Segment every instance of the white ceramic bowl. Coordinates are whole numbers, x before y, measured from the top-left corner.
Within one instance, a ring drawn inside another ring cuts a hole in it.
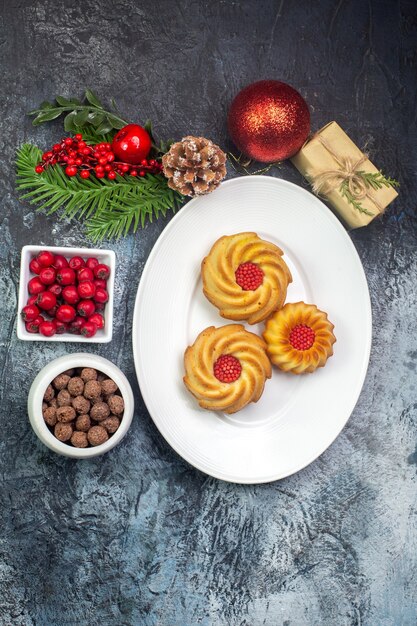
[[[19,294],[17,324],[17,335],[19,339],[27,341],[48,341],[71,342],[94,343],[107,343],[111,341],[113,330],[113,303],[114,299],[115,261],[115,254],[112,250],[83,248],[43,246],[27,245],[22,248],[21,259]],[[98,259],[100,263],[104,263],[110,267],[110,276],[107,282],[107,287],[109,298],[104,311],[104,316],[105,324],[104,329],[98,330],[95,336],[90,338],[79,335],[75,335],[68,333],[46,337],[39,334],[30,333],[26,330],[24,322],[21,317],[20,312],[25,305],[29,296],[27,289],[28,282],[33,276],[29,268],[29,262],[42,250],[47,250],[57,255],[62,255],[67,258],[77,255],[83,258],[89,258],[94,257]]]
[[[122,440],[131,425],[134,409],[134,401],[132,389],[126,377],[118,367],[105,358],[90,353],[76,353],[60,357],[47,364],[38,374],[35,378],[30,389],[28,399],[28,412],[31,425],[37,436],[48,448],[61,455],[80,459],[98,456],[110,450]],[[60,441],[51,433],[43,419],[42,410],[43,397],[48,386],[56,376],[65,371],[76,367],[89,367],[94,368],[110,377],[118,386],[125,403],[125,410],[118,430],[104,443],[96,447],[82,448],[77,448]]]

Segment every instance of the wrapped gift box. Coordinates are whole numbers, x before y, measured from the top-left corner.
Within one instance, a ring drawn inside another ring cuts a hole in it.
[[[384,212],[385,208],[399,195],[392,186],[383,184],[379,186],[366,174],[376,174],[380,172],[360,149],[353,142],[337,123],[333,121],[326,125],[308,140],[301,149],[291,160],[300,173],[311,183],[315,192],[325,197],[334,208],[349,228],[356,228],[365,226],[376,217]]]

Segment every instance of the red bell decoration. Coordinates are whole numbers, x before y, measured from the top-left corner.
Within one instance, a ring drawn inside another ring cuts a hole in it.
[[[287,84],[276,80],[263,80],[251,84],[239,92],[232,102],[228,116],[228,127],[231,138],[240,151],[250,158],[260,162],[269,163],[284,160],[294,155],[302,146],[310,133],[310,115],[308,107],[304,99],[294,88]]]

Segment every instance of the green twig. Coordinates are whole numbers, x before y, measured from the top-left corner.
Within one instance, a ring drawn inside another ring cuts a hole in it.
[[[83,100],[74,97],[68,98],[57,95],[54,102],[45,101],[41,103],[40,107],[29,112],[29,116],[34,116],[33,125],[35,126],[56,119],[64,114],[64,129],[68,132],[74,132],[87,126],[94,126],[98,135],[104,135],[114,130],[122,129],[128,122],[120,117],[114,109],[110,111],[106,110],[94,92],[90,89],[86,89]]]
[[[380,171],[376,172],[357,171],[354,173],[364,181],[366,187],[371,188],[376,191],[384,187],[399,187],[399,182],[394,179],[387,177]],[[349,180],[344,180],[339,187],[339,191],[344,198],[346,198],[347,202],[353,206],[357,211],[370,216],[374,216],[374,213],[368,211],[352,193],[349,189]]]

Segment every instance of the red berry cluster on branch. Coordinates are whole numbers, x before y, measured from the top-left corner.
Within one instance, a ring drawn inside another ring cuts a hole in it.
[[[69,137],[63,138],[60,143],[54,145],[51,150],[43,153],[41,162],[35,168],[35,172],[40,174],[49,166],[58,164],[63,167],[66,175],[72,177],[78,174],[85,180],[93,174],[98,178],[106,178],[113,181],[118,174],[122,176],[126,175],[143,177],[148,173],[157,174],[162,171],[162,164],[154,159],[142,159],[137,165],[117,161],[110,143],[101,143],[94,145],[88,145],[83,139],[82,134],[76,134],[73,138]]]

